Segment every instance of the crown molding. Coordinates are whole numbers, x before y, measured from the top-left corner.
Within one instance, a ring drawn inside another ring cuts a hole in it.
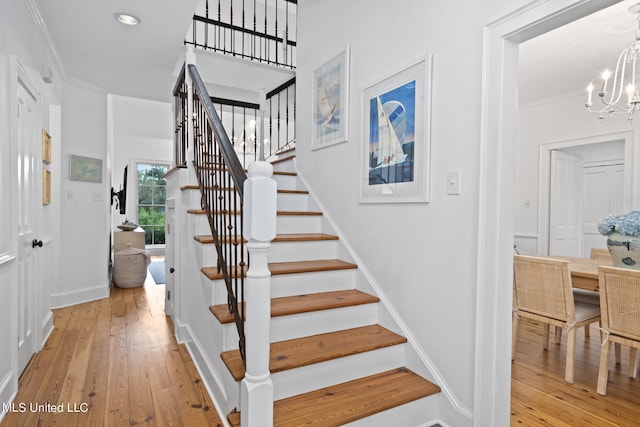
[[[48,30],[45,22],[40,12],[35,0],[24,0],[27,8],[37,29],[48,48],[54,63],[65,80],[67,75],[61,58]]]
[[[71,77],[67,77],[66,82],[71,85],[90,91],[94,92],[101,95],[106,95],[109,93],[105,89],[91,84],[79,79]]]

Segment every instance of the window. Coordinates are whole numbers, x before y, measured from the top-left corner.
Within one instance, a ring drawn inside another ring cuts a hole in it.
[[[138,212],[138,223],[145,231],[145,245],[165,245],[165,213],[166,183],[164,176],[168,170],[168,166],[163,164],[152,164],[138,163],[137,168],[138,183],[137,187],[138,193],[137,214]]]

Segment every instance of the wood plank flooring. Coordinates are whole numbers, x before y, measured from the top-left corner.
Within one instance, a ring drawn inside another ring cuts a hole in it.
[[[16,410],[26,404],[25,412],[7,413],[0,427],[29,426],[127,426],[131,425],[218,426],[222,424],[185,347],[176,343],[171,322],[163,313],[163,287],[155,285],[150,277],[143,288],[127,289],[114,288],[111,298],[61,309],[54,310],[54,330],[42,351],[33,357],[20,379],[20,390],[14,401]],[[560,345],[551,343],[548,351],[542,351],[542,328],[531,322],[522,320],[515,361],[512,367],[511,425],[546,426],[640,426],[640,378],[634,379],[628,377],[629,350],[623,348],[621,366],[614,367],[611,362],[607,396],[596,395],[596,387],[600,347],[598,330],[592,325],[590,339],[579,330],[576,351],[576,376],[574,385],[564,383],[565,335]],[[63,403],[63,413],[51,411]],[[32,413],[29,405],[42,405]]]
[[[614,367],[613,356],[610,364],[607,396],[600,396],[596,392],[600,351],[600,334],[595,324],[591,326],[590,337],[585,338],[581,328],[577,334],[574,384],[567,384],[564,379],[566,344],[566,333],[559,345],[551,338],[548,351],[542,350],[542,326],[522,318],[514,362],[512,366],[511,425],[544,426],[640,426],[640,377],[633,379],[628,376],[629,358],[629,350],[623,346],[621,365]]]
[[[19,392],[14,401],[16,412],[7,413],[0,427],[29,426],[201,426],[223,426],[210,398],[184,345],[176,344],[171,319],[164,314],[164,286],[156,286],[149,274],[144,286],[131,289],[113,288],[110,298],[60,309],[54,310],[54,330],[43,349],[32,358],[19,380]],[[63,412],[53,412],[53,408],[61,408]],[[24,405],[25,412],[19,412],[20,405]]]

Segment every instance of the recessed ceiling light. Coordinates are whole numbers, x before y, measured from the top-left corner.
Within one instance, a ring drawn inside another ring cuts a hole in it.
[[[137,17],[133,15],[124,13],[115,13],[114,16],[118,21],[124,24],[132,26],[136,25],[141,22],[140,18]]]

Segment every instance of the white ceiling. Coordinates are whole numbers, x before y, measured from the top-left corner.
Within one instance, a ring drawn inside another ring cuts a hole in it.
[[[583,90],[586,99],[586,88],[589,82],[593,82],[597,89],[601,73],[607,68],[613,71],[620,52],[633,41],[638,24],[636,17],[627,11],[630,6],[636,4],[639,0],[626,0],[617,4],[523,43],[519,47],[520,68],[519,79],[519,101],[521,105],[541,99]]]
[[[190,25],[191,18],[199,0],[164,1],[150,0],[108,0],[30,0],[35,2],[67,78],[78,80],[103,89],[109,93],[168,102],[175,79],[175,69],[178,58],[184,50],[183,42]],[[603,69],[614,67],[619,52],[633,40],[635,30],[638,26],[634,15],[626,12],[630,5],[635,4],[638,0],[625,0],[620,3],[526,42],[520,45],[519,101],[521,105],[543,98],[584,90],[589,81],[596,82]],[[250,77],[251,70],[231,75],[247,75],[244,80],[256,87],[246,87],[253,90],[263,87],[269,90],[286,80],[287,76],[271,74],[262,67],[257,67],[256,76]],[[141,25],[129,27],[116,21],[113,15],[117,12],[128,12],[141,18]],[[230,82],[230,87],[240,83]]]
[[[179,54],[183,47],[183,41],[198,0],[163,1],[145,0],[111,0],[107,1],[93,0],[35,0],[64,69],[66,77],[84,82],[112,93],[143,98],[168,100],[173,78],[170,77]],[[131,27],[120,23],[112,16],[117,12],[126,12],[141,18],[141,24]]]
[[[31,0],[42,17],[44,30],[50,40],[51,49],[56,52],[57,62],[62,68],[66,78],[94,86],[112,94],[169,102],[176,78],[178,58],[183,57],[185,48],[183,43],[199,0],[160,1],[154,0]],[[264,87],[268,91],[285,81],[292,74],[273,73],[262,66],[230,74],[233,78],[242,75],[245,79],[245,89],[254,90]],[[140,17],[141,23],[136,26],[127,26],[117,21],[113,15],[118,12],[124,12]],[[221,72],[214,74],[219,86],[238,86],[238,81],[220,81]],[[221,55],[209,55],[221,61],[228,61]]]

